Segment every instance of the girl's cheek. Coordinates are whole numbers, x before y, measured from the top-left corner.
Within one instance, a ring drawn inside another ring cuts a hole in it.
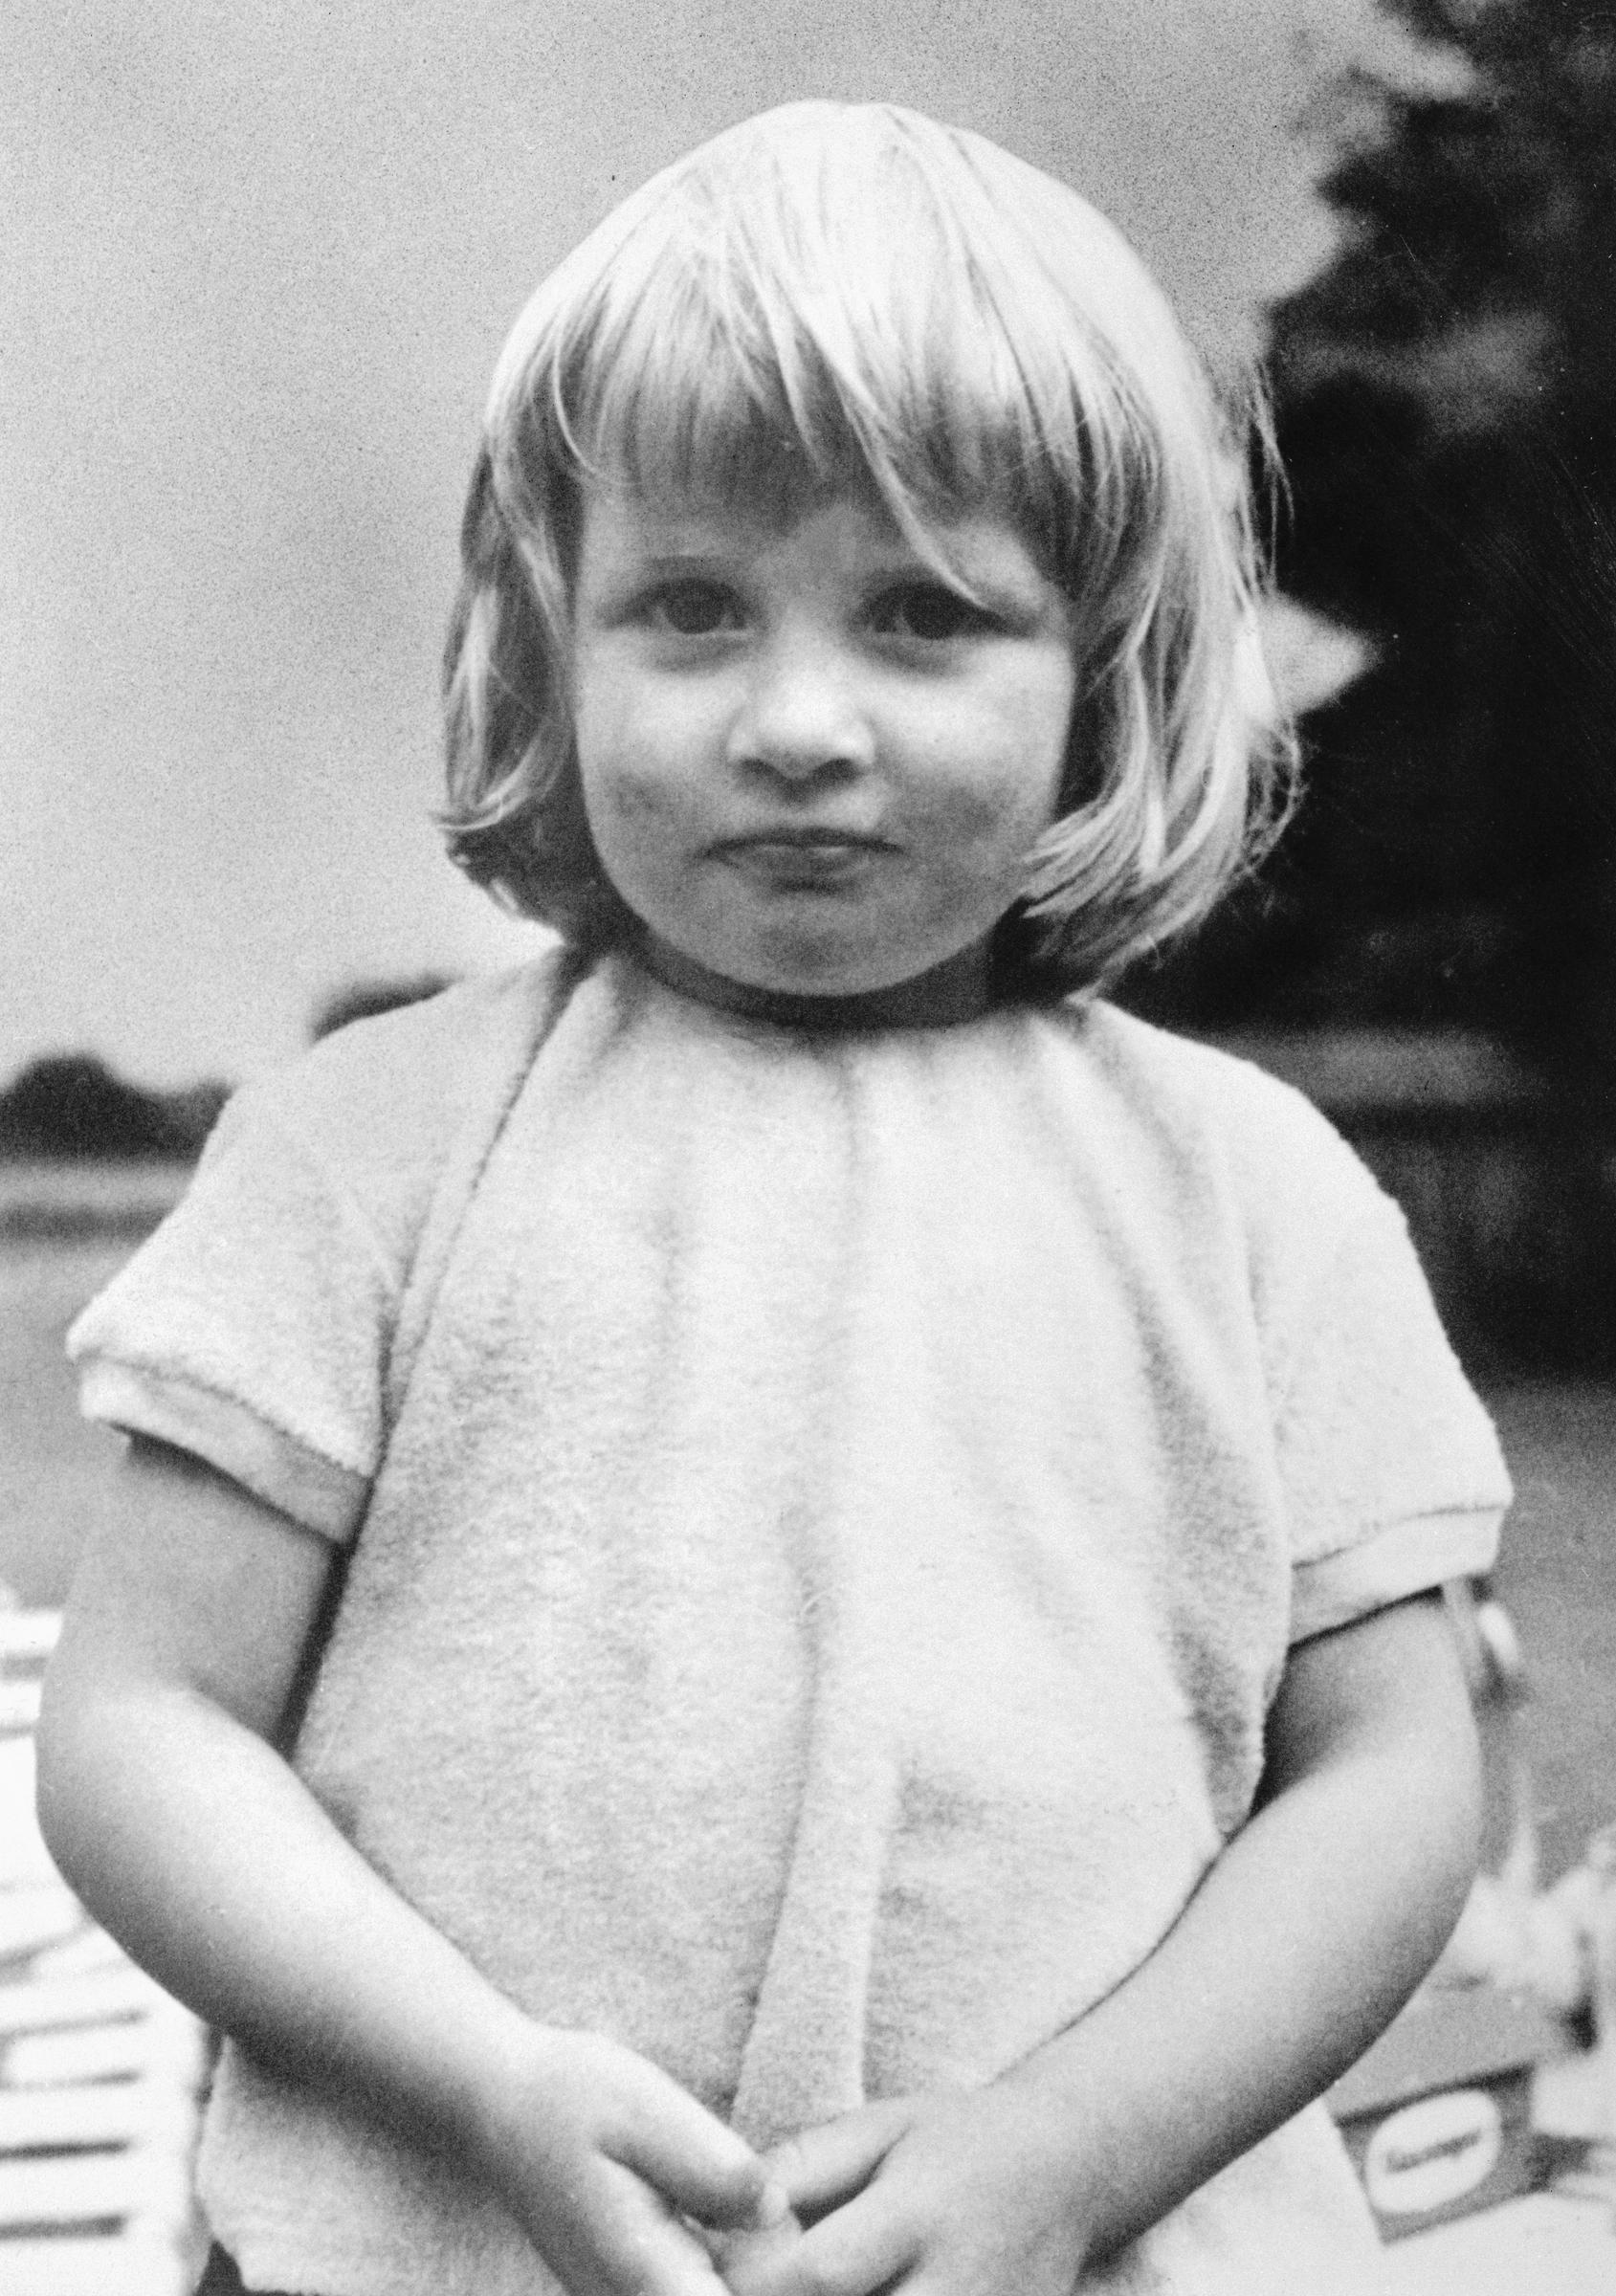
[[[691,848],[695,833],[687,812],[665,784],[650,776],[617,771],[585,790],[586,810],[599,856],[609,877],[623,895],[647,894],[653,884],[663,882]]]

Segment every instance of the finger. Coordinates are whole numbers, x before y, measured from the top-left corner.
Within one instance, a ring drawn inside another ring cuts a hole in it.
[[[875,2296],[906,2276],[919,2261],[920,2242],[913,2222],[874,2189],[829,2214],[794,2242],[782,2241],[747,2249],[743,2278],[726,2267],[724,2277],[733,2296]]]
[[[708,2254],[694,2234],[672,2214],[661,2196],[627,2168],[606,2161],[592,2205],[561,2235],[544,2242],[544,2255],[564,2285],[577,2296],[722,2296],[722,2288]]]
[[[820,2216],[862,2191],[889,2152],[913,2123],[913,2100],[894,2099],[867,2107],[798,2134],[764,2156],[767,2170],[783,2188],[793,2210],[806,2219]]]
[[[643,2096],[629,2108],[621,2127],[607,2146],[609,2154],[651,2183],[675,2208],[705,2225],[722,2229],[759,2228],[780,2221],[789,2211],[782,2185],[753,2150],[672,2080],[653,2073]]]
[[[754,2287],[764,2285],[778,2269],[783,2258],[804,2237],[802,2225],[794,2215],[788,2213],[784,2220],[765,2229],[709,2234],[703,2239],[718,2271],[733,2296],[749,2296]]]

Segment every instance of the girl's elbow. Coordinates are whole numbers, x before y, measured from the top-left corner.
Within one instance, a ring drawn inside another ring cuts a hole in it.
[[[1427,1796],[1435,1916],[1440,1932],[1436,1946],[1439,1951],[1459,1918],[1481,1864],[1485,1826],[1485,1784],[1479,1736],[1467,1701],[1463,1713],[1454,1717],[1443,1757],[1435,1761]]]
[[[71,1614],[61,1644],[47,1668],[35,1744],[35,1808],[40,1833],[55,1867],[95,1913],[98,1910],[103,1876],[126,1823],[132,1775],[152,1733],[149,1711],[143,1716],[140,1684],[123,1678],[111,1654],[77,1642]]]
[[[1439,1957],[1461,1916],[1480,1866],[1483,1848],[1485,1799],[1481,1750],[1468,1701],[1444,1715],[1431,1717],[1427,1729],[1382,1766],[1381,1795],[1387,1819],[1395,1812],[1395,1823],[1377,1828],[1385,1845],[1385,1877],[1404,1910],[1402,1924],[1411,1976],[1419,1976]]]
[[[100,1751],[104,1737],[94,1686],[82,1679],[78,1670],[54,1662],[47,1672],[35,1743],[35,1805],[39,1830],[51,1859],[61,1876],[82,1895],[92,1873],[98,1814],[105,1815],[104,1756]]]

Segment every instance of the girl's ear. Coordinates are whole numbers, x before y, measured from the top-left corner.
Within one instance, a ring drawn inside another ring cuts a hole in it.
[[[1080,668],[1057,803],[1057,820],[1079,810],[1100,796],[1107,761],[1115,739],[1114,712],[1108,680]]]
[[[449,724],[451,788],[454,799],[476,798],[505,779],[539,729],[554,680],[543,628],[523,562],[498,501],[487,449],[479,455],[462,523],[462,572],[446,644],[444,668]]]
[[[575,600],[584,532],[586,505],[582,489],[570,474],[553,477],[548,499],[549,524],[553,549],[564,581],[568,606]]]
[[[439,819],[455,864],[514,912],[551,924],[573,941],[603,945],[622,935],[616,896],[605,894],[578,783],[568,699],[569,587],[582,536],[584,496],[574,480],[547,472],[542,498],[522,507],[534,531],[526,547],[503,502],[492,454],[485,446],[474,470],[462,528],[462,574],[446,649],[444,681],[448,803]]]
[[[463,568],[469,569],[481,560],[494,543],[494,527],[499,520],[494,492],[492,455],[485,442],[479,449],[470,482],[460,528],[460,548]]]

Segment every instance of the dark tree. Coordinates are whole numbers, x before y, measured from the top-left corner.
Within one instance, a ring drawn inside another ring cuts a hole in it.
[[[1339,253],[1322,274],[1272,313],[1271,364],[1291,500],[1279,545],[1281,585],[1305,602],[1373,634],[1380,652],[1375,672],[1310,723],[1308,787],[1299,815],[1258,895],[1245,899],[1177,972],[1177,995],[1206,1017],[1475,1025],[1501,1031],[1560,1074],[1616,1086],[1616,9],[1555,0],[1384,0],[1444,70],[1418,92],[1360,72],[1327,91],[1319,122],[1332,154],[1321,187],[1339,225]]]
[[[102,1062],[87,1054],[46,1056],[28,1065],[0,1096],[0,1155],[84,1159],[100,1157],[182,1158],[198,1152],[226,1097],[226,1087],[207,1083],[169,1094],[146,1092],[115,1075]]]
[[[450,977],[435,971],[394,980],[368,980],[352,982],[327,995],[316,1009],[309,1024],[311,1041],[317,1041],[356,1020],[372,1017],[432,997],[450,984]]]

